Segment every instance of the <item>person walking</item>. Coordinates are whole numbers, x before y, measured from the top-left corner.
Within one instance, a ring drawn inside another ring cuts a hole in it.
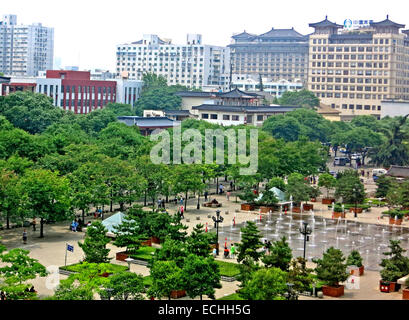
[[[182,219],[184,219],[184,208],[183,204],[180,208],[181,218]]]
[[[231,193],[229,190],[226,194],[226,197],[228,201],[229,201],[229,200]]]
[[[33,218],[32,224],[33,228],[33,231],[36,231],[36,220],[37,219]]]
[[[208,193],[207,189],[204,193],[205,201],[209,200],[208,199]]]
[[[183,206],[184,200],[182,196],[180,199],[180,205]]]
[[[234,245],[234,244],[231,244],[230,252],[232,260],[233,258],[234,260],[235,256],[236,249]]]
[[[227,247],[228,246],[225,246],[224,251],[224,258],[227,259],[229,258],[229,251]]]
[[[216,257],[217,255],[217,249],[215,248],[213,248],[213,256]]]
[[[23,237],[23,243],[26,244],[27,244],[27,234],[26,229],[24,229],[22,239]]]

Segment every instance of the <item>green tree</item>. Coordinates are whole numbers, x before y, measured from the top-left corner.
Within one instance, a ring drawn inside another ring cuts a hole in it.
[[[320,100],[316,97],[314,93],[305,89],[303,89],[299,91],[288,91],[284,92],[282,96],[278,99],[280,105],[289,105],[298,106],[309,107],[311,108],[319,106]]]
[[[408,274],[409,272],[409,258],[402,254],[407,251],[400,246],[400,240],[390,240],[390,243],[388,247],[390,251],[382,253],[387,257],[381,260],[380,266],[383,268],[380,272],[383,281],[387,281],[396,282],[400,278]]]
[[[352,170],[344,171],[337,181],[336,186],[335,197],[338,198],[342,197],[344,203],[351,203],[349,204],[358,203],[362,203],[364,200],[366,195],[365,191],[364,186],[360,180],[358,175],[356,171]]]
[[[278,268],[272,268],[264,269],[264,268],[255,272],[247,283],[239,292],[240,296],[247,300],[285,300],[285,294],[288,290],[287,287],[287,273]]]
[[[55,292],[53,296],[47,298],[47,300],[70,300],[68,301],[80,300],[85,301],[94,300],[94,296],[93,291],[88,288],[87,286],[79,284],[72,279],[65,279],[60,281],[60,283]]]
[[[187,244],[181,241],[175,240],[168,237],[162,244],[161,248],[155,251],[152,261],[150,265],[152,266],[157,261],[174,261],[179,268],[183,267],[185,259],[189,253]]]
[[[334,188],[335,188],[336,184],[336,180],[334,176],[328,173],[324,173],[319,176],[318,185],[319,187],[323,187],[326,188],[327,192],[327,198],[329,198],[329,191]]]
[[[22,191],[21,188],[22,187],[19,181],[19,177],[13,172],[6,169],[0,169],[0,212],[5,216],[6,224],[6,228],[9,229],[10,227],[10,219],[15,218],[21,215],[21,198],[20,196]]]
[[[311,197],[312,188],[304,178],[302,174],[297,173],[293,173],[289,175],[288,180],[286,191],[286,194],[287,198],[293,197],[293,201],[298,205],[302,205],[302,201],[308,201]]]
[[[153,296],[159,298],[166,297],[170,300],[172,291],[181,289],[183,285],[182,274],[181,270],[174,261],[156,261],[153,265],[150,270],[150,274],[152,278],[152,285],[148,291],[148,295]]]
[[[290,268],[288,274],[288,281],[294,285],[293,290],[300,292],[309,291],[310,287],[314,281],[314,276],[311,272],[315,271],[311,268],[307,268],[306,265],[307,260],[301,257],[296,257],[298,258],[293,259],[290,264]]]
[[[324,281],[328,285],[334,287],[339,285],[339,282],[343,282],[347,279],[349,275],[347,272],[347,266],[345,262],[345,258],[341,250],[331,247],[326,250],[323,254],[323,259],[315,259],[313,260],[317,265],[315,269],[318,279]]]
[[[215,288],[221,288],[219,267],[217,263],[215,262],[213,257],[208,257],[198,256],[195,254],[189,254],[185,260],[183,267],[181,271],[181,275],[183,286],[190,298],[193,298],[199,295],[201,301],[203,295],[207,295],[210,299],[215,299]]]
[[[274,242],[273,243],[269,254],[263,256],[262,261],[267,268],[275,267],[287,272],[289,268],[292,257],[292,251],[285,237],[282,237],[281,239]]]
[[[52,172],[48,170],[39,169],[27,170],[25,175],[22,179],[21,185],[24,186],[23,203],[23,207],[31,217],[40,217],[40,237],[44,237],[43,228],[45,221],[63,221],[72,216],[69,180],[65,177],[59,177],[57,172]]]
[[[263,124],[262,129],[263,130],[271,134],[275,138],[279,139],[281,138],[287,141],[294,141],[298,140],[301,129],[300,125],[297,119],[283,116],[285,115],[275,115],[277,116],[272,116],[267,119]]]
[[[409,164],[409,151],[407,141],[408,133],[405,129],[405,125],[408,115],[404,117],[394,118],[387,130],[382,130],[386,137],[386,141],[371,150],[371,162],[378,166],[389,167],[392,165],[404,166]]]
[[[212,243],[213,238],[211,233],[206,233],[204,229],[204,224],[197,224],[193,229],[191,233],[187,239],[187,249],[189,253],[194,254],[201,257],[208,257],[211,252],[210,248],[210,244]]]
[[[84,242],[78,242],[78,244],[85,254],[85,261],[92,263],[105,263],[111,261],[108,257],[110,249],[107,249],[106,246],[111,240],[106,236],[107,230],[103,224],[99,221],[94,221],[87,229],[85,237]]]
[[[114,227],[115,240],[114,240],[113,244],[118,247],[126,247],[126,252],[130,254],[135,254],[141,245],[142,240],[146,238],[149,232],[149,228],[148,217],[147,213],[143,211],[141,207],[135,206],[128,210],[128,211],[125,215],[121,224]]]
[[[238,245],[238,252],[237,261],[239,262],[243,261],[247,257],[252,257],[256,263],[263,254],[257,250],[262,247],[261,239],[261,235],[255,223],[251,221],[247,221],[246,226],[241,228],[242,237],[241,241]]]
[[[144,300],[143,294],[145,291],[143,279],[141,275],[130,272],[123,271],[115,274],[108,278],[109,280],[107,284],[106,283],[106,288],[113,290],[110,294],[115,300]],[[106,292],[106,290],[101,290],[102,292]]]
[[[3,265],[0,269],[0,277],[2,278],[2,282],[0,282],[0,290],[5,292],[9,300],[28,299],[32,299],[36,297],[36,293],[28,292],[31,287],[31,283],[27,283],[28,280],[34,279],[38,276],[45,277],[47,274],[45,267],[38,262],[38,260],[29,257],[29,251],[24,249],[16,248],[17,249],[12,249],[8,252],[0,255],[0,260]]]
[[[375,183],[376,183],[377,187],[376,194],[375,192],[375,197],[380,198],[385,198],[389,190],[393,187],[394,187],[394,183],[395,179],[393,177],[385,176],[387,175],[383,175],[379,176]]]

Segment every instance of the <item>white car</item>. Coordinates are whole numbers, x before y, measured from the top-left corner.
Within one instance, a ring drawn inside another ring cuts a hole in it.
[[[351,156],[351,160],[356,160],[361,158],[361,156],[357,154],[352,154]]]
[[[377,168],[379,169],[373,169],[372,172],[373,176],[378,176],[383,175],[387,173],[387,170],[382,168]]]

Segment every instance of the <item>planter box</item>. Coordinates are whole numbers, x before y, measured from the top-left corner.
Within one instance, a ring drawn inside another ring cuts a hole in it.
[[[260,213],[267,213],[271,210],[273,213],[274,209],[275,208],[266,206],[261,206],[260,209]]]
[[[317,202],[317,199],[315,198],[311,198],[310,201],[313,202]]]
[[[243,203],[245,204],[241,204],[241,210],[246,211],[253,211],[255,206],[251,204],[249,204]]]
[[[299,207],[293,207],[292,212],[299,213],[301,213],[301,208]]]
[[[406,288],[402,290],[402,299],[405,300],[409,300],[409,288]]]
[[[402,219],[395,219],[390,217],[389,220],[389,224],[392,225],[401,225],[402,223]]]
[[[303,206],[303,210],[306,211],[313,210],[313,204],[304,204]]]
[[[356,209],[356,213],[362,213],[363,212],[363,208],[361,208],[357,207]],[[349,209],[350,212],[354,212],[355,214],[355,207]]]
[[[148,239],[144,241],[141,243],[141,246],[152,246],[152,242],[151,239]]]
[[[186,295],[186,291],[184,290],[172,290],[171,293],[171,298],[176,299],[183,297],[187,296]]]
[[[387,293],[392,292],[399,291],[400,286],[398,283],[394,282],[384,281],[380,280],[380,291],[383,292]]]
[[[161,242],[161,240],[157,237],[151,237],[151,243],[160,244]]]
[[[124,261],[125,263],[125,259],[126,259],[130,256],[125,252],[117,252],[116,255],[116,260],[120,261]]]
[[[217,203],[217,204],[210,202],[208,203],[204,203],[203,206],[206,207],[213,207],[211,208],[221,207],[222,205],[221,203]]]
[[[351,270],[350,274],[353,275],[358,276],[362,276],[364,273],[364,266],[360,266],[362,267],[359,267],[359,272],[358,270],[357,274],[353,271],[355,270]]]
[[[335,219],[340,218],[344,218],[346,217],[346,213],[344,212],[338,212],[334,211],[333,216]]]
[[[335,200],[334,198],[323,198],[322,200],[322,204],[331,204],[336,201]]]
[[[344,295],[344,286],[342,285],[338,286],[340,287],[335,287],[327,286],[323,285],[325,286],[322,286],[322,290],[323,294],[328,296],[335,297],[339,297],[343,295]]]

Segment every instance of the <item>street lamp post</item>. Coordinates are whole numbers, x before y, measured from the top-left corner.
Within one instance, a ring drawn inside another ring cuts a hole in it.
[[[127,262],[129,271],[130,271],[130,266],[131,262],[135,259],[133,259],[129,257],[124,260]]]
[[[304,235],[304,250],[303,257],[305,260],[306,250],[306,242],[309,241],[309,234],[313,233],[312,232],[311,228],[308,227],[308,222],[303,222],[303,227],[300,227],[299,230],[302,235]]]
[[[353,190],[354,202],[355,206],[354,217],[357,218],[357,194],[359,190],[358,191],[358,186],[354,185],[356,186],[354,186],[352,192]]]
[[[105,289],[107,294],[108,300],[110,300],[112,295],[113,289],[111,288],[107,288]]]
[[[218,235],[218,231],[219,223],[223,222],[224,218],[221,216],[220,215],[220,210],[216,210],[216,217],[213,216],[212,219],[214,221],[216,229],[216,255],[219,255],[219,250]]]

